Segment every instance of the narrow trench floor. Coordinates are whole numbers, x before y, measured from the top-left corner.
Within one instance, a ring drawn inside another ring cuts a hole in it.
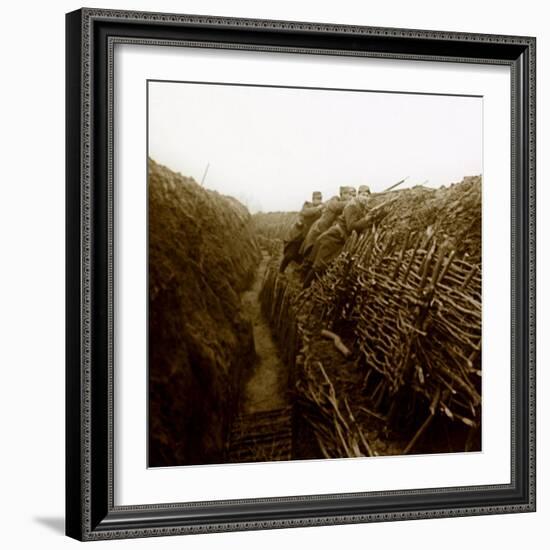
[[[270,256],[264,252],[262,259],[257,271],[254,282],[250,289],[242,295],[243,309],[252,322],[256,353],[258,358],[254,370],[245,385],[241,402],[241,411],[234,421],[231,430],[228,455],[229,462],[251,462],[281,460],[289,460],[291,456],[291,408],[288,396],[288,373],[286,365],[282,362],[277,345],[274,340],[268,323],[261,311],[259,296],[265,272]]]
[[[242,302],[244,310],[253,323],[253,332],[256,352],[258,360],[252,375],[246,384],[242,404],[242,412],[248,414],[282,408],[288,405],[287,386],[287,379],[288,375],[286,367],[280,357],[278,347],[274,340],[267,319],[262,315],[259,297],[263,279],[270,256],[264,252],[253,285],[247,292],[243,293]]]

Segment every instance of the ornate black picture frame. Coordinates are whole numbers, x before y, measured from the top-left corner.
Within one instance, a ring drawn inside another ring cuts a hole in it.
[[[66,534],[80,540],[94,540],[240,530],[323,525],[535,511],[535,38],[263,20],[221,18],[204,16],[83,9],[67,14],[66,39],[66,225],[66,306]],[[134,43],[153,46],[194,44],[206,48],[226,48],[398,59],[508,65],[511,70],[511,128],[512,268],[511,482],[507,484],[377,492],[316,495],[190,503],[182,493],[180,503],[145,503],[133,506],[115,506],[113,494],[113,398],[113,351],[114,339],[113,312],[113,186],[117,186],[113,176],[113,44]]]

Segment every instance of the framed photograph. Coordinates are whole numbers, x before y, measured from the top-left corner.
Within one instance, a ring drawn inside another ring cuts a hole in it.
[[[535,511],[535,38],[92,9],[67,13],[67,173],[66,533],[79,541]]]

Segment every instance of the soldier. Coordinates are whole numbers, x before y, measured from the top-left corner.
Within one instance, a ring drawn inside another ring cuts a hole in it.
[[[359,231],[363,229],[368,218],[367,214],[370,191],[369,187],[365,185],[360,185],[357,197],[349,201],[344,208],[342,213],[331,227],[318,237],[313,260],[311,267],[304,281],[304,288],[310,285],[314,278],[322,273],[335,258],[339,255],[343,248],[348,237],[354,230]]]
[[[345,229],[348,237],[353,230],[359,230],[354,225],[367,214],[367,206],[371,192],[369,186],[365,185],[360,185],[358,191],[358,195],[348,203],[344,209],[342,214],[337,221]]]
[[[283,258],[280,265],[279,272],[283,274],[290,261],[300,262],[302,258],[300,251],[303,242],[311,226],[321,214],[323,209],[322,198],[322,193],[315,190],[312,194],[312,202],[306,201],[303,205],[299,213],[295,222],[291,228],[287,237],[284,242]]]
[[[306,236],[300,248],[300,253],[303,258],[304,266],[304,273],[308,272],[313,262],[315,244],[319,236],[331,227],[343,210],[345,205],[351,199],[348,187],[340,186],[340,196],[334,196],[325,203],[321,216],[313,223]]]
[[[352,186],[347,186],[346,189],[351,198],[356,198],[357,194],[357,190]],[[362,187],[368,187],[366,186],[359,186]]]

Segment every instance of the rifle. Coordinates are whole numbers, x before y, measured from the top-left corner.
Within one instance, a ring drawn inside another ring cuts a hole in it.
[[[381,192],[384,193],[388,192],[390,191],[397,187],[406,181],[410,176],[407,176],[407,177],[392,185],[383,191]]]
[[[360,232],[367,227],[373,222],[374,218],[373,214],[377,211],[381,209],[398,200],[398,197],[393,197],[378,205],[369,210],[365,216],[360,220],[355,223],[351,229]]]
[[[398,197],[394,197],[385,201],[369,210],[367,214],[367,216],[373,213],[378,210],[383,208],[394,202],[398,199]]]

